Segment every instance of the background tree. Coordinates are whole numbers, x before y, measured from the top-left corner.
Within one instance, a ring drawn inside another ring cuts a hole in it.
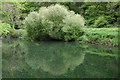
[[[24,6],[25,10],[21,10],[26,14],[26,17],[28,13],[29,15],[29,12],[34,11],[38,11],[40,7],[46,7],[56,3],[62,5],[66,6],[69,10],[73,10],[74,12],[82,15],[82,17],[83,15],[86,21],[86,24],[84,24],[88,27],[93,27],[93,26],[98,18],[101,16],[104,16],[108,23],[108,26],[111,27],[119,27],[119,19],[120,21],[119,17],[120,7],[120,2],[110,2],[112,3],[108,2],[39,2],[41,3],[33,2],[25,2],[21,4]]]
[[[2,22],[6,23],[11,24],[12,27],[15,28],[13,27],[18,28],[21,24],[21,16],[22,12],[21,14],[21,9],[24,9],[20,3],[18,2],[4,2],[6,3],[2,3],[2,8],[1,6],[2,15],[1,13],[2,17]]]

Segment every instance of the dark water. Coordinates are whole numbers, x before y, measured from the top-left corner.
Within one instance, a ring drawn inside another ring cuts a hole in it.
[[[118,48],[105,46],[99,45],[81,44],[73,42],[46,42],[33,42],[18,40],[3,40],[2,47],[2,77],[5,78],[116,78],[120,77],[118,71]]]

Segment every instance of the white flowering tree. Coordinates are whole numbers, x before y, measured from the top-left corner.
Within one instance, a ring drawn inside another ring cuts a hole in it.
[[[69,41],[67,40],[73,40],[71,39],[75,40],[75,38],[79,35],[80,35],[79,33],[81,29],[81,27],[84,27],[84,23],[85,23],[84,19],[81,15],[77,14],[76,14],[72,11],[70,11],[65,7],[61,5],[55,4],[57,5],[52,5],[48,7],[44,7],[40,8],[39,12],[31,12],[28,16],[27,18],[26,16],[25,22],[24,20],[27,30],[28,34],[29,34],[28,36],[34,39],[39,38],[42,34],[46,34],[50,36],[51,38],[56,39]]]

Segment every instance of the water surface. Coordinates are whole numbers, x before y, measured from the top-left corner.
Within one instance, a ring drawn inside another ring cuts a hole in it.
[[[58,42],[47,41],[43,42],[43,41],[38,42],[34,42],[19,40],[3,40],[2,45],[2,77],[5,78],[117,78],[119,77],[118,72],[118,48],[100,45],[80,44],[76,42],[64,42],[56,41]]]

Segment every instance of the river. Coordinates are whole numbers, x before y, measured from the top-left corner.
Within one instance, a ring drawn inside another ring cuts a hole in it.
[[[71,42],[51,41],[42,41],[38,42],[32,41],[27,41],[15,39],[16,40],[10,40],[4,39],[2,42],[2,77],[5,78],[116,78],[120,77],[118,73],[118,48],[116,47],[112,47],[100,45],[86,44],[80,44],[76,42]]]

